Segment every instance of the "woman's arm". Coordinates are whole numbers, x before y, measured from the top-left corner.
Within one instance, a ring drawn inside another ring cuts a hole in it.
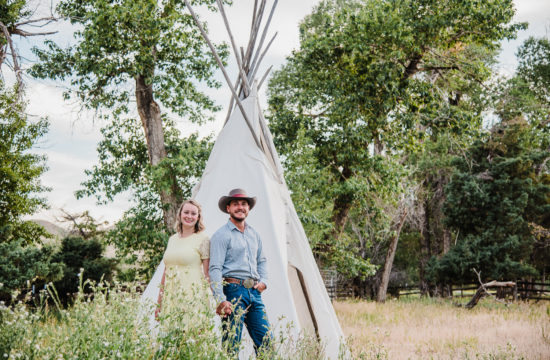
[[[206,258],[208,259],[202,259],[202,265],[203,273],[207,281],[210,283],[209,268],[210,259]]]
[[[161,310],[163,296],[165,283],[165,277],[166,269],[165,269],[162,276],[162,280],[161,280],[159,293],[158,300],[158,305],[155,311],[155,319],[157,319],[157,321]]]

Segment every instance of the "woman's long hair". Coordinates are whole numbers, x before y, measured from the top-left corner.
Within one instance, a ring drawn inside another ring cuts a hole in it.
[[[196,201],[192,199],[188,199],[183,202],[180,206],[178,211],[176,221],[175,230],[181,235],[183,231],[181,216],[182,208],[183,210],[184,205],[189,204],[193,205],[193,206],[197,207],[198,211],[198,217],[197,221],[195,225],[194,232],[197,233],[205,229],[205,227],[202,221],[202,210],[200,204]]]

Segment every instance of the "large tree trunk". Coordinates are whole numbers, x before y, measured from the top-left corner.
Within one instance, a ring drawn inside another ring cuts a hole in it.
[[[339,239],[343,231],[348,219],[349,210],[351,209],[352,203],[354,198],[354,194],[349,192],[345,193],[341,193],[334,199],[333,208],[332,218],[334,225],[334,233],[335,239]],[[349,179],[352,175],[352,171],[348,167],[344,167],[341,172],[340,181],[343,183]]]
[[[153,98],[153,93],[152,84],[147,84],[144,75],[136,76],[136,96],[138,113],[141,119],[146,139],[149,161],[152,166],[158,165],[166,156],[165,141],[160,108]],[[161,190],[159,192],[163,209],[164,223],[169,229],[173,229],[175,224],[177,210],[180,200],[177,195],[179,193],[175,179],[171,179],[171,191]]]
[[[420,267],[419,271],[420,283],[420,290],[422,295],[428,295],[429,287],[426,278],[426,274],[425,272],[427,263],[431,256],[431,250],[430,217],[430,204],[428,198],[424,202],[424,218],[423,225],[420,238],[421,242]]]
[[[386,298],[387,290],[388,285],[391,272],[396,251],[400,233],[405,221],[407,213],[407,210],[405,209],[402,215],[397,228],[395,236],[391,240],[387,253],[386,258],[379,288],[377,294],[377,302],[384,302]]]
[[[342,193],[334,198],[333,205],[332,216],[331,218],[333,225],[332,231],[324,236],[323,242],[316,247],[315,255],[318,262],[322,265],[323,257],[330,257],[332,250],[332,244],[336,243],[342,234],[347,223],[349,212],[351,208],[354,196],[354,193]],[[345,182],[351,175],[351,170],[344,168],[340,174],[340,182]]]
[[[443,233],[443,247],[442,254],[440,255],[444,255],[450,251],[451,247],[452,238],[451,237],[451,233],[449,229],[448,228],[444,228]]]
[[[336,197],[334,201],[334,205],[332,218],[334,225],[334,230],[333,235],[335,240],[340,238],[348,219],[349,210],[351,209],[351,204],[353,200],[353,196],[349,194],[343,194]]]

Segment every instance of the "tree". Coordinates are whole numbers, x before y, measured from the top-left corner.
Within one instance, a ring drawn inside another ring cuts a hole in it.
[[[154,167],[148,162],[147,148],[139,120],[130,118],[123,121],[115,121],[101,129],[103,138],[98,145],[99,164],[86,171],[88,178],[83,184],[83,189],[76,192],[76,197],[93,196],[101,203],[115,201],[116,195],[127,192],[131,193],[135,204],[114,227],[105,234],[105,240],[116,247],[118,257],[129,263],[142,265],[140,272],[149,274],[160,261],[169,236],[163,218],[161,199],[159,195],[159,189],[165,186],[175,179],[177,186],[180,190],[179,197],[186,198],[191,196],[192,187],[200,178],[211,150],[212,144],[209,138],[199,139],[197,134],[193,134],[187,138],[183,138],[172,122],[167,119],[164,120],[167,156],[159,166]],[[137,254],[141,254],[138,260]]]
[[[512,78],[504,80],[495,85],[493,102],[495,112],[501,120],[511,120],[519,116],[523,117],[531,126],[532,134],[531,146],[545,148],[550,147],[550,93],[549,89],[550,84],[550,41],[546,38],[529,38],[519,48],[517,53],[519,64],[516,74]]]
[[[29,221],[21,220],[22,216],[32,214],[37,210],[47,206],[45,200],[37,195],[49,189],[41,185],[39,178],[46,170],[45,157],[30,153],[31,149],[48,130],[48,123],[46,119],[40,119],[33,122],[25,112],[26,106],[23,96],[24,90],[20,60],[13,41],[13,36],[25,37],[51,34],[54,32],[39,32],[28,30],[28,26],[43,26],[51,21],[55,21],[54,17],[33,18],[33,13],[29,8],[26,0],[10,0],[0,3],[0,72],[4,69],[5,65],[15,73],[16,82],[12,89],[0,78],[0,136],[2,140],[0,144],[0,243],[20,239],[26,244],[30,244],[39,240],[41,236],[45,236],[46,232],[42,227]]]
[[[65,49],[50,41],[46,42],[47,50],[33,49],[42,63],[34,65],[31,73],[38,78],[49,78],[69,81],[72,89],[66,93],[66,97],[77,96],[86,108],[111,111],[115,121],[124,122],[124,118],[132,109],[132,101],[136,101],[136,109],[143,129],[149,165],[162,167],[167,155],[163,112],[160,105],[180,116],[187,116],[194,121],[204,121],[212,111],[218,109],[209,98],[199,90],[196,81],[204,82],[208,86],[220,86],[212,77],[216,66],[190,16],[184,13],[184,6],[181,1],[125,0],[121,1],[109,0],[62,0],[56,10],[75,25],[82,27],[74,33],[76,44]],[[178,206],[182,199],[182,192],[173,176],[163,183],[158,189],[164,222],[167,228],[172,228]],[[213,0],[201,0],[196,3],[209,5]],[[219,47],[220,53],[225,54],[225,48]]]
[[[27,0],[6,0],[0,4],[0,70],[10,54],[11,63],[7,62],[8,65],[14,73],[17,81],[16,87],[19,100],[22,100],[23,87],[22,70],[18,54],[13,43],[13,36],[16,35],[23,37],[41,36],[53,34],[56,31],[38,32],[35,31],[36,27],[42,27],[53,21],[57,20],[54,16],[49,16],[38,18],[33,17],[33,11],[29,8]],[[29,27],[34,27],[34,30],[28,30]]]
[[[276,72],[270,82],[269,93],[270,126],[279,151],[290,160],[297,155],[292,146],[301,130],[312,146],[312,154],[320,169],[330,172],[328,185],[322,190],[331,201],[331,232],[325,235],[324,244],[317,249],[318,253],[330,254],[333,248],[344,235],[350,214],[365,214],[361,209],[353,210],[370,191],[374,192],[374,184],[387,183],[380,188],[391,189],[395,174],[404,171],[390,172],[398,162],[394,157],[408,147],[421,145],[421,130],[428,131],[419,119],[452,122],[454,117],[430,117],[436,109],[432,105],[436,103],[425,99],[439,92],[439,84],[448,81],[449,77],[461,78],[469,83],[482,81],[488,72],[487,63],[470,57],[476,47],[485,51],[497,50],[500,40],[513,37],[522,24],[509,24],[514,14],[513,3],[509,0],[452,2],[427,0],[421,1],[396,0],[388,1],[334,1],[323,1],[303,22],[300,29],[300,48],[293,52],[282,69]],[[460,94],[448,92],[451,99],[460,99]],[[414,116],[401,116],[408,113]]]
[[[45,199],[38,194],[49,189],[40,184],[40,177],[46,170],[45,157],[30,153],[31,149],[48,130],[48,122],[44,119],[32,122],[24,112],[25,106],[18,98],[16,91],[4,87],[4,83],[0,80],[0,136],[1,140],[0,145],[0,243],[21,239],[26,244],[31,244],[39,241],[40,237],[46,235],[45,230],[40,226],[30,221],[21,220],[23,216],[32,214],[37,210],[47,206]]]
[[[105,232],[104,227],[109,223],[106,221],[100,222],[96,221],[94,217],[89,214],[89,211],[85,211],[81,213],[70,213],[61,208],[61,212],[64,214],[56,221],[62,222],[69,223],[71,229],[70,233],[79,237],[85,240],[93,238],[98,238],[102,236]]]
[[[519,64],[517,73],[519,77],[525,80],[530,86],[530,88],[539,99],[544,102],[550,103],[550,40],[547,38],[538,38],[531,37],[525,41],[519,49],[517,55],[519,59]],[[546,122],[550,121],[547,117]]]
[[[58,294],[60,299],[64,305],[70,304],[72,299],[72,295],[78,292],[81,278],[82,281],[91,280],[95,282],[104,281],[110,282],[116,265],[116,260],[103,257],[103,246],[100,239],[96,238],[85,239],[81,237],[67,237],[62,240],[61,247],[53,256],[52,261],[64,264],[65,268],[63,277],[54,282],[54,286]],[[89,291],[90,287],[84,284],[84,291]]]
[[[439,260],[433,259],[430,267],[434,280],[450,284],[458,282],[476,281],[472,268],[479,270],[487,277],[497,280],[505,279],[509,280],[537,274],[532,261],[536,245],[533,230],[536,226],[547,227],[550,220],[550,179],[547,168],[542,172],[538,171],[550,158],[550,151],[530,147],[530,136],[529,125],[522,117],[496,124],[486,139],[477,141],[469,150],[465,157],[455,158],[457,169],[446,189],[447,198],[444,209],[447,224],[458,231],[457,245]]]
[[[11,301],[25,297],[35,284],[43,285],[51,281],[55,281],[61,279],[64,273],[65,267],[63,263],[54,260],[55,248],[51,246],[45,246],[41,248],[34,246],[27,246],[20,240],[16,240],[9,242],[0,242],[0,258],[2,258],[2,262],[0,262],[0,300],[9,304]],[[39,285],[36,290],[41,290]]]
[[[40,183],[40,177],[46,170],[45,157],[30,152],[40,139],[48,130],[48,122],[45,118],[34,121],[25,113],[24,88],[20,59],[13,41],[13,36],[25,37],[51,34],[51,32],[38,32],[27,30],[29,26],[42,26],[55,19],[53,17],[33,18],[33,13],[29,9],[25,0],[9,0],[0,3],[0,72],[7,67],[15,74],[16,83],[11,88],[0,78],[0,167],[0,256],[2,260],[0,268],[0,299],[9,303],[13,299],[13,295],[19,293],[19,298],[26,295],[26,291],[30,290],[29,285],[37,282],[46,282],[59,279],[63,273],[63,265],[52,261],[54,249],[48,246],[38,247],[41,237],[50,236],[44,228],[33,222],[22,220],[23,216],[32,214],[39,209],[47,207],[45,199],[40,197],[40,193],[49,190]]]

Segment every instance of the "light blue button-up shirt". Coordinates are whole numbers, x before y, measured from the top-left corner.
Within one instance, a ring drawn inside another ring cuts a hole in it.
[[[266,258],[262,249],[262,243],[259,234],[249,225],[245,222],[245,228],[243,233],[229,220],[226,224],[216,231],[212,237],[210,243],[210,259],[209,272],[215,298],[220,303],[226,300],[222,286],[222,278],[227,277],[242,279],[252,278],[262,282],[267,285],[267,269]]]

